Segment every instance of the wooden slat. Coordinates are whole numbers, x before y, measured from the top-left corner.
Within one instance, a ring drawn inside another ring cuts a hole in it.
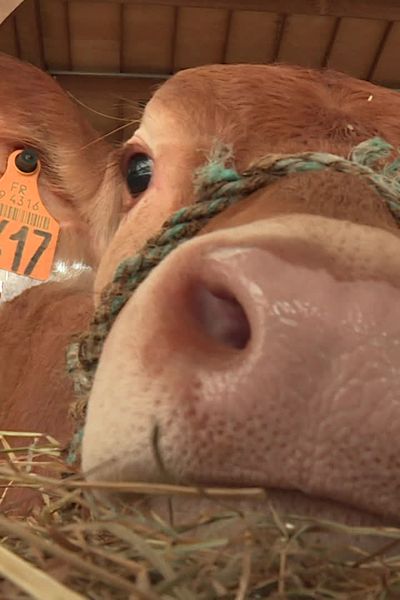
[[[335,25],[335,17],[325,16],[288,15],[277,59],[280,62],[295,64],[310,67],[319,67],[323,64],[327,48],[329,44]]]
[[[14,16],[11,15],[0,27],[0,51],[11,55],[18,56],[18,49],[16,41],[15,32],[15,27]]]
[[[373,60],[386,26],[386,22],[377,20],[346,18],[342,20],[337,31],[336,38],[327,61],[327,66],[331,68],[339,70],[359,78],[367,78]]]
[[[375,82],[385,85],[392,86],[398,86],[400,81],[400,62],[399,58],[400,38],[400,23],[396,22],[390,29],[384,43],[374,69],[373,73],[371,73],[371,79]]]
[[[138,79],[121,77],[117,78],[102,76],[61,75],[56,77],[60,85],[86,106],[81,108],[101,136],[117,129],[116,133],[108,137],[112,142],[120,142],[129,137],[137,125],[127,122],[134,119],[139,119],[143,105],[151,96],[161,82],[157,79]],[[121,117],[127,119],[127,121],[121,121]]]
[[[263,63],[273,61],[274,45],[278,16],[272,13],[251,11],[235,11],[232,16],[230,30],[225,59],[227,63]]]
[[[70,69],[70,64],[69,60],[67,15],[66,4],[65,0],[40,0],[44,53],[47,66],[52,69]]]
[[[34,0],[25,0],[15,12],[16,28],[18,33],[20,48],[20,54],[22,59],[30,62],[40,67],[45,67],[43,52],[41,33],[38,20],[37,6]]]
[[[349,17],[377,19],[400,20],[400,2],[396,0],[154,0],[147,0],[146,4],[154,4],[183,7],[216,8],[221,8],[231,10],[249,10],[274,12],[278,13]],[[128,4],[143,4],[145,0],[108,0],[118,4],[122,1]]]
[[[224,47],[226,35],[226,31],[229,21],[229,12],[225,10],[214,9],[183,8],[179,10],[176,37],[174,68],[176,70],[207,64],[218,63],[222,62],[224,57]]]
[[[72,0],[69,6],[69,15],[71,38],[71,51],[73,67],[78,70],[105,71],[109,70],[114,71],[120,71],[120,10],[118,5],[107,2]]]
[[[145,6],[125,5],[123,16],[124,62],[123,71],[140,72],[169,73],[172,69],[171,61],[174,27],[175,11],[174,7],[160,6]]]

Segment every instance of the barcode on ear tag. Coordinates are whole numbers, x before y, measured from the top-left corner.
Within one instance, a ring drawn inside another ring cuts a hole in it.
[[[38,179],[40,171],[40,162],[34,173],[24,173],[18,169],[14,161],[21,150],[12,153],[9,157],[6,171],[0,181],[0,269],[39,280],[46,280],[51,274],[60,228],[59,224],[49,213],[41,200],[38,185]]]

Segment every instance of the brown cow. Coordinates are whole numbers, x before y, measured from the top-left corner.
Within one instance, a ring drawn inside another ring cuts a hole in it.
[[[57,258],[70,261],[74,260],[95,266],[118,222],[120,209],[113,195],[115,165],[109,146],[103,141],[97,140],[98,135],[84,119],[79,109],[53,79],[35,67],[0,52],[0,74],[2,83],[0,94],[0,177],[4,173],[8,156],[15,150],[27,146],[35,148],[41,161],[41,171],[39,185],[41,196],[47,208],[61,226],[61,234],[57,249]]]
[[[266,487],[278,506],[360,522],[372,522],[373,518],[397,520],[400,507],[399,475],[400,295],[400,229],[383,201],[362,179],[342,173],[313,173],[291,175],[256,193],[211,221],[199,236],[172,252],[139,288],[120,313],[105,344],[90,398],[83,444],[83,467],[94,479],[159,481],[166,480],[199,484]],[[397,147],[400,143],[400,94],[337,73],[280,66],[235,65],[199,68],[179,73],[161,87],[147,106],[140,128],[127,145],[123,162],[127,182],[138,202],[121,225],[98,269],[97,291],[107,283],[121,260],[135,253],[173,211],[194,201],[192,180],[195,167],[204,163],[216,140],[231,145],[236,168],[240,170],[269,152],[329,151],[346,157],[355,145],[378,134]],[[155,424],[159,433],[159,451],[166,473],[161,471],[152,443]]]
[[[39,189],[44,205],[61,226],[56,258],[68,262],[81,261],[95,267],[123,212],[121,197],[116,187],[118,166],[113,152],[105,142],[96,140],[97,134],[85,120],[77,107],[53,79],[38,69],[8,56],[0,54],[0,177],[4,173],[10,153],[28,146],[37,151],[40,161]],[[72,398],[72,384],[65,374],[65,349],[72,334],[86,326],[92,310],[92,277],[86,273],[69,281],[47,283],[26,291],[13,300],[0,305],[0,430],[47,432],[66,443],[71,433],[71,425],[67,419],[68,408]]]

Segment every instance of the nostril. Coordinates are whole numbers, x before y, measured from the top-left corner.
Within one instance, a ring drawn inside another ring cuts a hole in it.
[[[249,321],[244,310],[238,300],[225,290],[210,290],[203,284],[197,284],[192,290],[195,317],[203,332],[209,337],[229,347],[236,349],[244,349],[250,340],[251,332]]]

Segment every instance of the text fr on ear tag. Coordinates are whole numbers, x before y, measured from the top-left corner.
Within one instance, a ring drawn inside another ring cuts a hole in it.
[[[36,152],[28,148],[14,152],[9,156],[6,170],[0,181],[0,269],[12,272],[39,280],[46,280],[51,274],[60,227],[58,223],[49,213],[41,200],[38,185],[38,181],[40,170],[40,162]]]

